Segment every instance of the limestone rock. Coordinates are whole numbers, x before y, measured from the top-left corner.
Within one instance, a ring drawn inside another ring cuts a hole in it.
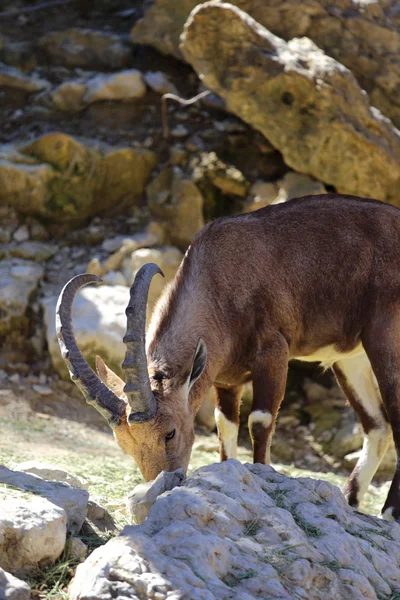
[[[47,499],[33,494],[25,497],[10,492],[8,498],[0,498],[0,567],[16,575],[23,574],[31,570],[54,561],[59,557],[65,546],[67,530],[67,516],[64,510]]]
[[[137,69],[132,69],[109,75],[98,75],[87,82],[85,94],[83,98],[83,102],[88,104],[96,101],[113,100],[129,100],[141,98],[146,94],[146,88],[141,73]]]
[[[203,83],[226,100],[227,108],[258,130],[281,152],[287,165],[299,172],[309,174],[323,182],[334,185],[339,192],[371,197],[400,205],[400,133],[378,111],[370,106],[367,95],[360,88],[351,72],[328,56],[307,38],[293,39],[288,43],[270,33],[245,13],[232,5],[210,2],[197,6],[185,25],[181,47],[186,59],[201,76]]]
[[[166,167],[160,173],[147,187],[146,191],[150,213],[160,220],[169,243],[185,250],[197,232],[204,226],[203,209],[204,199],[199,189],[191,178],[185,176],[180,167]]]
[[[89,286],[81,290],[76,297],[73,308],[73,324],[77,342],[82,352],[93,367],[95,363],[95,357],[98,353],[111,369],[121,374],[121,366],[127,349],[122,340],[126,332],[126,319],[125,310],[129,301],[129,288],[121,286],[110,286],[104,285],[97,287]],[[55,313],[57,297],[47,297],[42,300],[47,341],[50,355],[53,366],[60,375],[67,379],[69,375],[61,355],[55,331]]]
[[[142,525],[126,527],[121,535],[99,548],[78,568],[70,589],[71,600],[99,598],[106,600],[120,596],[135,598],[189,598],[193,600],[250,600],[258,598],[306,598],[310,600],[356,600],[362,598],[390,597],[400,591],[400,525],[362,514],[349,507],[340,491],[329,483],[306,478],[290,479],[263,465],[246,465],[230,460],[199,469],[186,479],[181,486],[159,497]]]
[[[44,274],[44,270],[42,266],[30,261],[10,258],[0,261],[0,336],[4,335],[13,328],[18,326],[23,331],[27,323],[26,311],[30,300]]]
[[[138,271],[144,264],[152,262],[158,265],[164,274],[164,278],[160,276],[154,278],[149,291],[147,307],[147,317],[149,319],[154,307],[166,284],[173,279],[183,258],[182,252],[176,247],[168,247],[152,248],[154,249],[147,248],[139,249],[134,252],[128,257],[124,259],[122,266],[122,271],[127,281],[129,286],[131,286]]]
[[[89,531],[96,534],[108,532],[116,533],[119,530],[116,522],[110,513],[102,506],[92,499],[88,502],[88,509],[87,518],[82,529],[85,533]]]
[[[46,34],[40,38],[39,45],[49,61],[54,64],[60,64],[70,68],[79,67],[89,69],[117,69],[127,67],[131,60],[131,48],[117,35],[101,31],[75,28]]]
[[[29,93],[42,91],[43,90],[50,86],[49,82],[41,79],[29,76],[15,68],[4,64],[0,62],[0,87],[10,87],[19,89]]]
[[[0,568],[0,600],[29,600],[30,596],[30,586],[25,582],[15,577],[9,573]]]
[[[184,469],[179,469],[173,472],[168,472],[164,471],[160,473],[154,481],[138,484],[128,496],[126,503],[128,512],[135,523],[140,524],[146,519],[151,508],[159,496],[168,491],[181,484],[185,477]]]
[[[372,104],[377,107],[400,127],[400,103],[397,91],[400,80],[400,30],[396,0],[389,0],[383,3],[376,1],[355,3],[351,0],[342,0],[336,3],[333,9],[329,0],[288,0],[284,2],[273,0],[262,2],[258,0],[232,0],[231,4],[236,6],[248,14],[274,34],[286,40],[305,36],[311,39],[330,56],[334,58],[351,70],[361,85],[370,95]],[[166,54],[172,54],[178,58],[183,58],[179,47],[179,38],[190,13],[199,2],[195,0],[177,0],[171,12],[169,0],[154,0],[142,19],[135,24],[131,34],[133,42],[151,45]]]
[[[20,471],[7,469],[4,465],[0,465],[0,484],[5,484],[40,496],[44,499],[46,498],[55,508],[59,507],[66,516],[65,519],[68,531],[75,532],[79,531],[86,517],[88,499],[89,495],[87,491],[82,489],[71,487],[64,483],[46,481],[37,476]],[[1,565],[0,559],[0,565],[7,569],[7,566]],[[0,515],[3,514],[0,510]]]
[[[68,484],[69,486],[87,490],[89,485],[86,480],[59,467],[53,465],[40,462],[35,460],[31,460],[15,465],[13,470],[35,475],[47,481],[56,481]]]
[[[64,133],[53,132],[42,136],[27,145],[18,148],[0,147],[0,203],[8,204],[21,213],[31,215],[40,215],[51,221],[65,221],[81,222],[91,216],[106,213],[115,213],[133,205],[142,193],[150,174],[158,160],[156,154],[150,150],[132,147],[111,147],[104,144],[99,148],[78,140]]]

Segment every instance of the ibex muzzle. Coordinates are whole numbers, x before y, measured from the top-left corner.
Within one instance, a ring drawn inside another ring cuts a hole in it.
[[[121,447],[134,457],[146,479],[154,478],[162,469],[187,468],[194,437],[194,417],[206,393],[213,384],[216,390],[216,415],[222,460],[236,456],[240,401],[244,382],[253,382],[253,403],[249,424],[255,462],[268,463],[271,440],[285,388],[289,359],[319,361],[326,367],[331,367],[363,426],[365,441],[361,456],[344,489],[350,504],[357,506],[384,456],[392,434],[400,458],[400,209],[381,202],[336,194],[300,198],[244,215],[213,221],[198,234],[185,256],[174,280],[165,291],[152,316],[145,351],[145,309],[150,281],[159,268],[148,264],[139,272],[131,291],[131,300],[128,307],[127,355],[123,365],[127,375],[126,385],[98,359],[98,378],[80,355],[73,336],[70,316],[73,296],[81,286],[98,280],[94,276],[84,275],[74,279],[63,289],[58,307],[58,328],[61,348],[73,378],[85,396],[108,420]],[[400,520],[400,459],[383,511],[385,516]]]

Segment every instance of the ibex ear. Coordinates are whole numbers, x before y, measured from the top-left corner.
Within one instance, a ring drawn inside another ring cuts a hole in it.
[[[99,377],[103,382],[106,385],[119,397],[124,396],[123,389],[126,383],[117,375],[106,365],[101,357],[97,355],[95,360],[96,364],[96,370]]]
[[[205,368],[207,360],[207,348],[204,340],[200,338],[198,342],[194,357],[191,371],[189,379],[189,391],[202,374]]]

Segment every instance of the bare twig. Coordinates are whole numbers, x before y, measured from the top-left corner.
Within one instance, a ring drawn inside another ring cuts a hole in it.
[[[14,17],[22,15],[22,14],[31,13],[45,9],[63,5],[69,4],[75,0],[53,0],[51,1],[42,3],[34,6],[22,8],[20,9],[8,11],[0,13],[0,20]]]
[[[164,139],[168,139],[169,133],[168,123],[167,108],[167,100],[173,100],[178,102],[182,105],[186,106],[191,105],[212,93],[209,89],[198,94],[190,99],[184,99],[176,95],[171,93],[167,93],[163,95],[161,99],[162,117],[163,135]]]

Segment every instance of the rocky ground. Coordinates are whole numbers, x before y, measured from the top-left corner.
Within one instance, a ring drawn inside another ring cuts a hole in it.
[[[115,535],[127,524],[131,522],[126,510],[125,499],[128,494],[142,479],[135,463],[118,448],[111,434],[95,411],[85,405],[70,384],[55,378],[29,375],[7,376],[3,372],[0,390],[0,421],[3,433],[0,454],[0,463],[11,469],[23,462],[34,460],[67,470],[89,482],[87,487],[91,500],[108,510],[113,519],[114,527],[102,532],[97,529],[95,535],[84,530],[76,537],[87,546],[83,556]],[[311,477],[325,480],[341,488],[348,473],[339,459],[333,460],[331,456],[325,454],[313,435],[313,427],[298,424],[296,420],[303,410],[301,402],[292,402],[282,410],[273,446],[273,465],[279,473],[295,477]],[[33,598],[62,598],[80,560],[67,548],[54,566],[33,570],[26,579],[31,586]],[[216,434],[198,427],[189,472],[218,461],[218,442]],[[362,508],[370,514],[378,514],[388,490],[389,482],[381,481],[371,486]],[[251,451],[246,426],[241,431],[238,458],[243,462],[251,462]],[[0,500],[10,497],[11,489],[3,484],[0,488]]]

